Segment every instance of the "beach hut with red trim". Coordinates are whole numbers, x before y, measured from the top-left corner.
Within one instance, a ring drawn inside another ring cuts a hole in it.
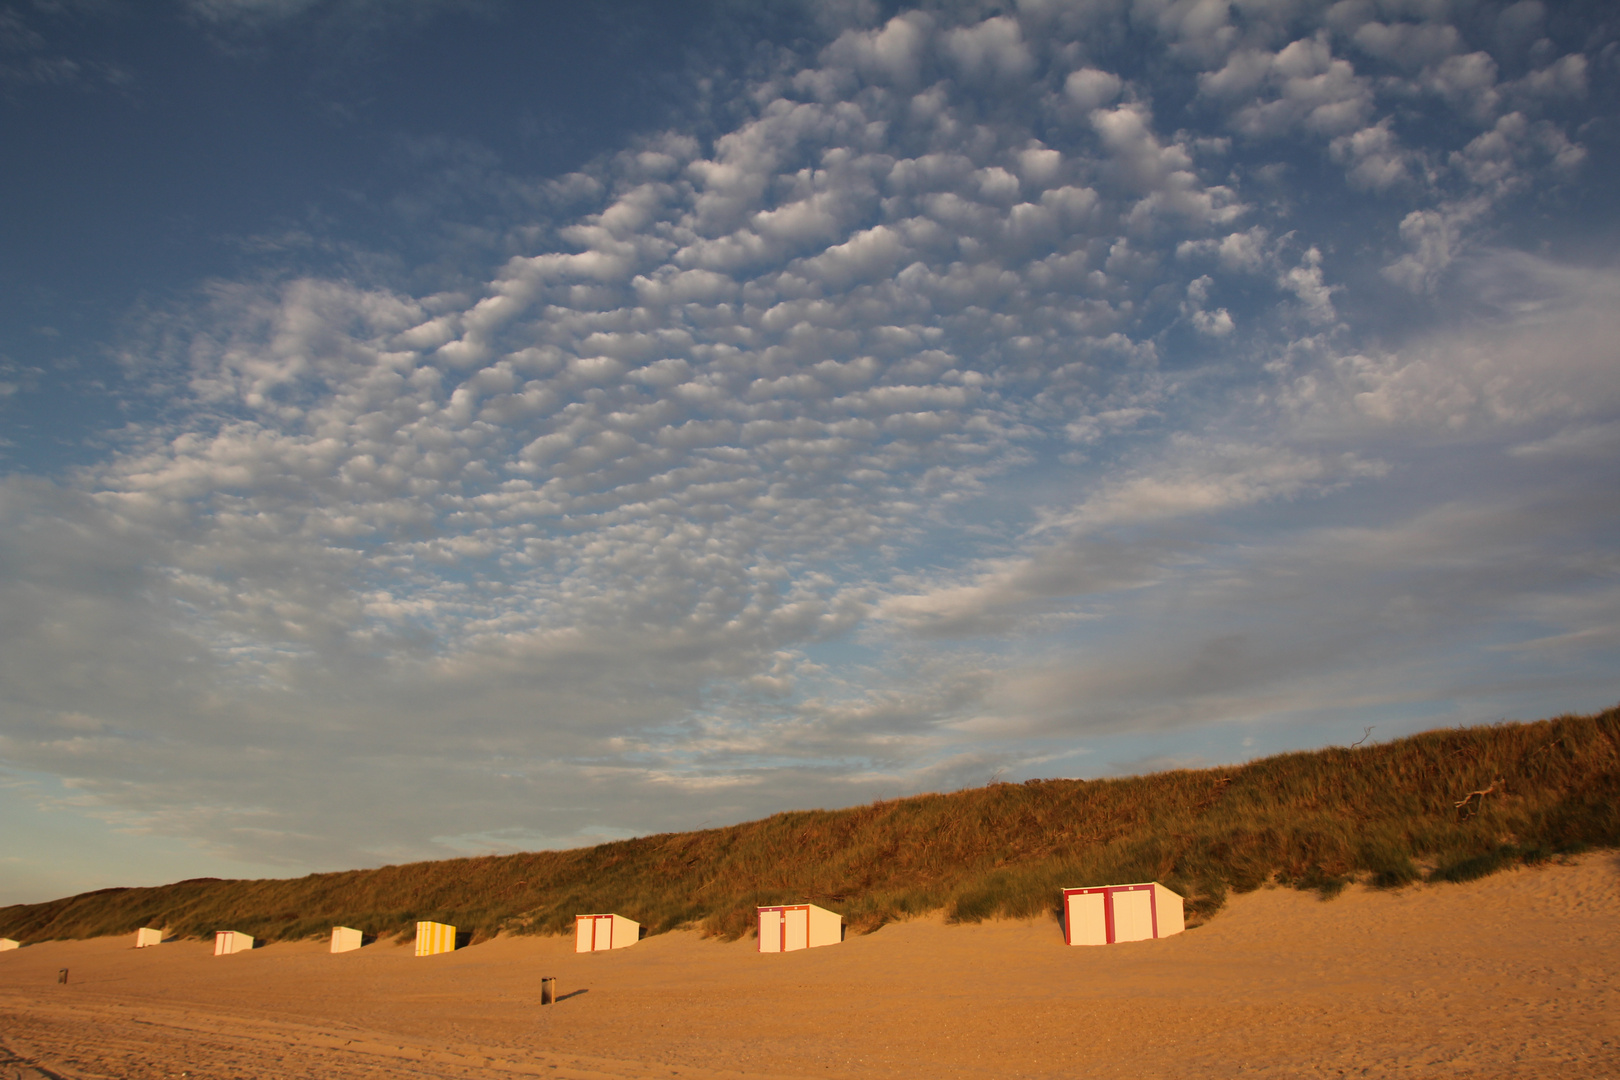
[[[769,953],[784,952],[839,943],[842,939],[842,916],[812,904],[764,906],[757,908],[759,927],[758,951]]]
[[[576,915],[576,953],[605,951],[627,947],[636,943],[640,938],[641,925],[637,922],[615,914]]]
[[[1068,945],[1102,945],[1167,937],[1185,930],[1183,898],[1157,882],[1062,889],[1065,940]]]
[[[250,951],[254,948],[254,938],[250,935],[235,931],[217,931],[214,955],[218,956]]]

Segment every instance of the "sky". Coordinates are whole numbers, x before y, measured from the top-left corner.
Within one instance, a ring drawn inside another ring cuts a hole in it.
[[[0,821],[0,904],[196,876],[275,876],[460,855],[571,846],[1002,781],[1206,766],[1447,726],[1595,711],[1620,702],[1620,37],[1612,4],[1422,0],[1032,0],[1019,3],[443,0],[0,0]]]

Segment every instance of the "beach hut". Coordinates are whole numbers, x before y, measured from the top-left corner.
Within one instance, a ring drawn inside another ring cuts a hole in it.
[[[1183,897],[1156,882],[1063,889],[1064,930],[1066,943],[1070,945],[1101,945],[1166,937],[1184,931]]]
[[[434,955],[455,951],[457,944],[457,928],[453,925],[419,920],[416,924],[415,955],[419,957]]]
[[[21,943],[17,939],[4,938],[0,938],[0,951],[8,951],[20,948]]]
[[[330,952],[338,953],[356,950],[362,948],[364,935],[360,930],[346,927],[333,927]]]
[[[635,944],[640,938],[640,923],[615,914],[576,915],[576,953],[582,953],[623,948]]]
[[[164,939],[164,931],[156,928],[142,928],[137,931],[135,946],[137,948],[160,945]]]
[[[214,956],[230,955],[240,952],[251,951],[254,947],[254,938],[249,935],[235,931],[217,931]]]
[[[842,916],[812,904],[805,904],[758,907],[759,937],[758,952],[783,952],[838,943],[842,940]]]

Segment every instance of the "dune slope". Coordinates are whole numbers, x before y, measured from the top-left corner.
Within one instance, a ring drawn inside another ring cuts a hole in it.
[[[1620,708],[1596,715],[1435,731],[1378,745],[1282,755],[1235,767],[1097,781],[1047,780],[901,799],[843,810],[791,812],[727,828],[645,837],[586,849],[421,863],[281,880],[184,882],[155,888],[110,889],[46,903],[0,908],[0,934],[30,941],[129,933],[146,924],[201,938],[227,926],[269,941],[324,936],[335,923],[381,934],[408,932],[417,918],[454,923],[481,940],[497,933],[566,931],[579,911],[618,911],[659,933],[688,925],[731,938],[750,932],[754,905],[810,899],[840,912],[856,931],[936,909],[966,921],[995,916],[1025,917],[1052,910],[1060,886],[1159,879],[1189,898],[1196,917],[1217,911],[1228,895],[1274,880],[1330,894],[1355,878],[1396,886],[1420,877],[1460,880],[1590,846],[1620,846]]]

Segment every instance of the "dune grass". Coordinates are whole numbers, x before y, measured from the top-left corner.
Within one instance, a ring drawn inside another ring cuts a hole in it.
[[[1595,715],[1434,731],[1382,744],[1280,755],[1240,766],[1097,781],[1039,780],[886,801],[842,810],[792,812],[726,828],[649,836],[585,849],[449,860],[274,880],[191,880],[154,888],[106,889],[45,903],[0,908],[0,935],[31,941],[131,933],[148,924],[196,938],[229,927],[268,941],[324,936],[337,923],[406,942],[419,918],[452,923],[481,940],[499,933],[568,933],[575,914],[613,911],[641,921],[652,934],[689,926],[730,939],[752,932],[755,905],[808,900],[842,913],[856,933],[892,920],[943,908],[956,922],[1056,912],[1059,887],[1157,880],[1187,897],[1192,923],[1215,914],[1231,891],[1244,892],[1271,881],[1332,896],[1354,879],[1387,888],[1419,881],[1466,881],[1506,867],[1594,847],[1620,847],[1620,707]]]

